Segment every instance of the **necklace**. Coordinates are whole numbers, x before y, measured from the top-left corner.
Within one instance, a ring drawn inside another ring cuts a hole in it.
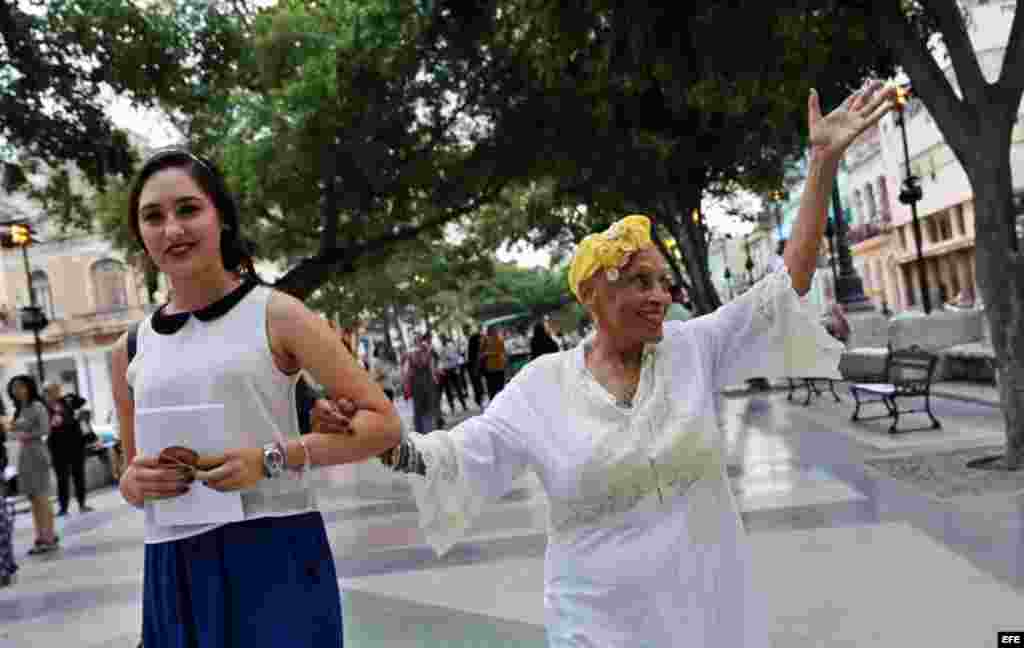
[[[587,364],[586,359],[592,350],[591,345],[587,344],[584,350],[584,369],[589,377],[611,395],[618,407],[631,408],[633,404],[639,385],[641,374],[641,367],[636,367],[635,372],[627,369],[625,379],[620,381],[615,379],[610,375],[606,375],[604,380],[600,379]]]

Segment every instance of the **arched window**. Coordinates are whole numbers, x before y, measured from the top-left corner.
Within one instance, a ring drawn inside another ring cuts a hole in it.
[[[96,311],[101,312],[121,309],[126,307],[128,303],[127,299],[126,280],[124,267],[120,262],[110,259],[103,259],[92,265],[91,274],[95,297]]]
[[[47,274],[44,270],[34,270],[31,274],[31,289],[34,295],[36,306],[40,308],[51,320],[55,318],[52,295]]]

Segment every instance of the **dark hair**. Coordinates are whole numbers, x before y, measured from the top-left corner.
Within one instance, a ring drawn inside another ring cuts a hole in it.
[[[20,382],[26,385],[28,392],[28,403],[35,401],[44,402],[39,392],[38,386],[34,378],[30,375],[24,374],[20,374],[11,378],[7,387],[7,393],[9,397],[14,404],[14,417],[15,421],[19,415],[23,405],[15,396],[14,389],[15,384]]]
[[[673,283],[669,290],[671,297],[673,302],[681,304],[684,300],[684,295],[682,287],[679,283]]]
[[[139,244],[145,250],[139,224],[139,203],[143,187],[150,177],[161,171],[171,168],[181,168],[191,177],[212,202],[220,216],[222,226],[221,241],[221,253],[225,270],[256,276],[253,265],[253,244],[242,236],[237,204],[231,195],[224,179],[213,163],[194,154],[184,148],[174,147],[158,151],[148,158],[137,175],[132,188],[129,201],[129,224]]]

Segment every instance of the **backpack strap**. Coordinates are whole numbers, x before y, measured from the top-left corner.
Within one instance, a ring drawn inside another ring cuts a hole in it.
[[[139,327],[141,322],[137,322],[131,324],[126,341],[126,345],[129,365],[134,358],[137,352],[138,336]]]
[[[132,361],[137,353],[139,327],[142,322],[136,321],[129,328],[126,340],[126,347],[129,365]],[[129,391],[132,391],[131,385],[129,385]]]

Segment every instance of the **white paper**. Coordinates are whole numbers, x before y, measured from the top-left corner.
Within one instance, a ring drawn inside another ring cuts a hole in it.
[[[172,446],[182,446],[203,454],[219,454],[233,445],[225,426],[225,410],[223,404],[206,404],[202,405],[137,409],[135,415],[135,433],[138,450],[143,456],[158,456],[163,449]],[[188,494],[169,499],[153,502],[156,523],[163,526],[220,523],[244,520],[241,496],[238,492],[221,493],[194,481]]]

